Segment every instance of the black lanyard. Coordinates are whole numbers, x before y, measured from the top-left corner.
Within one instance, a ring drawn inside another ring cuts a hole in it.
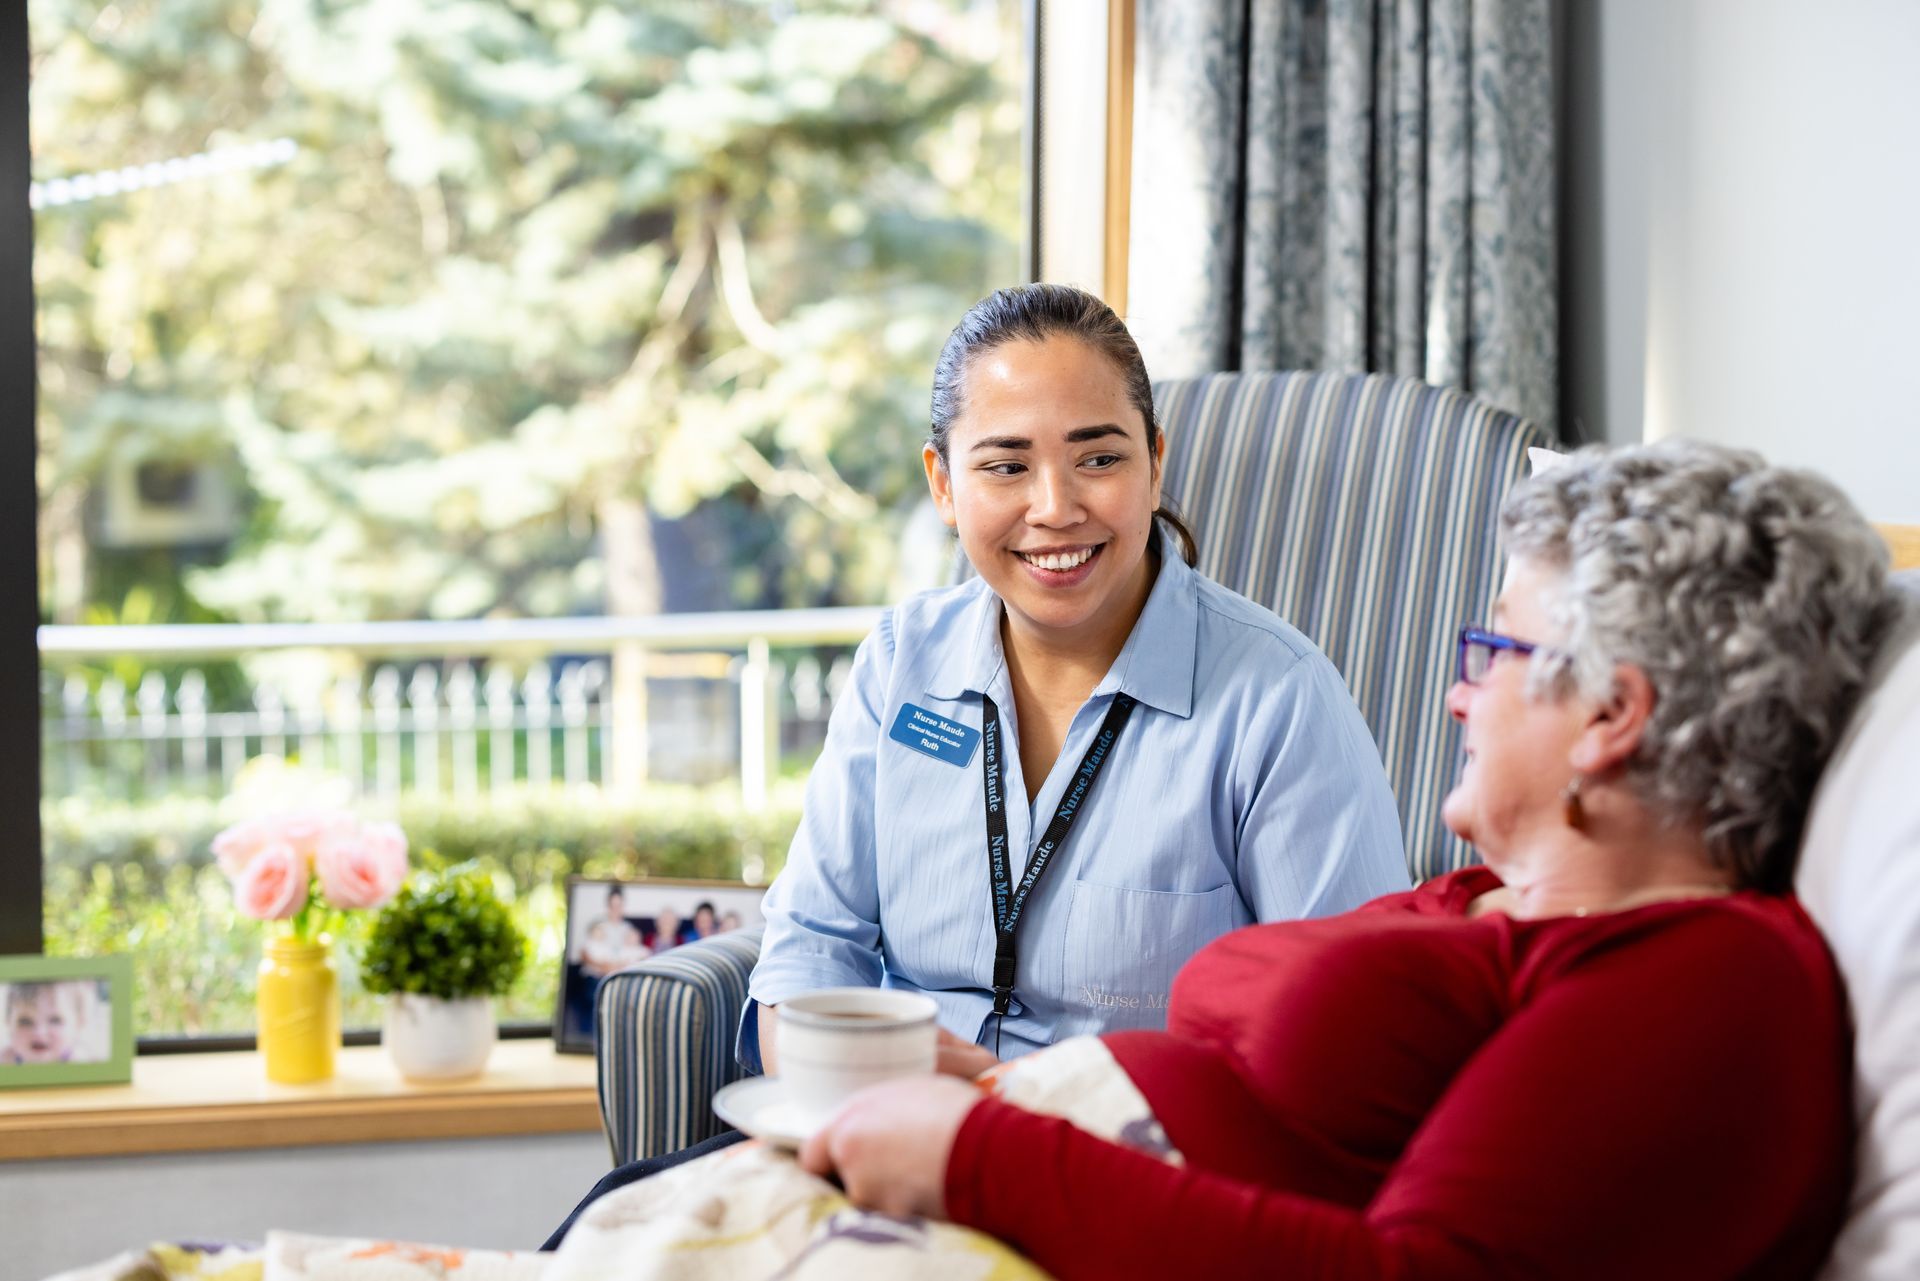
[[[1032,851],[1017,890],[1011,883],[1007,854],[1008,832],[1004,806],[998,711],[992,698],[983,694],[983,768],[989,878],[996,928],[996,950],[993,973],[994,1012],[1003,1018],[1009,1011],[1016,975],[1016,934],[1023,907],[1070,831],[1114,745],[1136,705],[1135,698],[1120,692],[1114,700],[1039,844]]]

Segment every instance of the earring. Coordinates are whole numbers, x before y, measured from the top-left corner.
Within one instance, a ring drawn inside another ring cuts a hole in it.
[[[1583,777],[1576,773],[1562,790],[1561,797],[1565,819],[1568,825],[1577,831],[1585,828],[1585,816],[1581,796]]]

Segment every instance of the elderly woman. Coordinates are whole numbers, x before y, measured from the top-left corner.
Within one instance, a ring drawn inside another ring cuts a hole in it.
[[[1199,952],[1174,985],[1168,1031],[1109,1034],[1103,1045],[1150,1108],[1164,1143],[1115,1143],[948,1080],[903,1081],[863,1093],[801,1152],[808,1169],[837,1173],[855,1202],[893,1213],[948,1217],[1007,1240],[1058,1277],[1170,1274],[1327,1277],[1811,1277],[1839,1225],[1849,1178],[1848,1027],[1844,996],[1823,942],[1788,891],[1798,835],[1820,766],[1837,737],[1889,613],[1884,548],[1833,486],[1720,447],[1671,443],[1580,455],[1516,488],[1501,515],[1511,565],[1489,629],[1463,628],[1447,711],[1464,725],[1465,767],[1443,813],[1486,862],[1331,919],[1246,927]]]

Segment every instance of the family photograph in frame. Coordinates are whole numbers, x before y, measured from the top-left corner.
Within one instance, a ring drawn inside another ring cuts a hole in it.
[[[6,1022],[0,1033],[0,1088],[124,1083],[130,1080],[133,1051],[131,957],[124,955],[75,958],[32,956],[0,956],[0,1011]]]
[[[760,904],[766,888],[730,882],[649,879],[636,881],[571,877],[567,886],[566,940],[554,1022],[554,1043],[561,1052],[591,1053],[595,1047],[595,1003],[600,983],[609,975],[648,958],[703,938],[763,924]]]

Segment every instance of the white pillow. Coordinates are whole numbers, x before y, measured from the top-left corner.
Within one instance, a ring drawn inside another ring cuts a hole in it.
[[[1860,1129],[1851,1212],[1822,1281],[1909,1281],[1920,1276],[1920,763],[1920,639],[1911,623],[1882,655],[1879,677],[1858,710],[1816,793],[1801,852],[1797,887],[1808,911],[1824,931],[1848,986],[1856,1027],[1856,1112]]]

